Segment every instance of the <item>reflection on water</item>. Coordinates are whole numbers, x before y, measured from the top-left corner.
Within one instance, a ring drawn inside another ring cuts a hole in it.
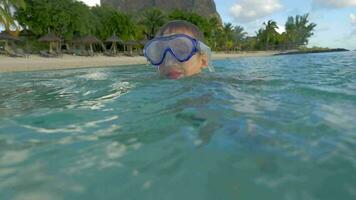
[[[216,71],[177,81],[160,79],[153,68],[140,66],[100,69],[84,69],[0,74],[0,189],[1,199],[30,200],[53,199],[266,199],[355,199],[356,137],[356,129],[354,111],[356,107],[356,62],[354,52],[330,54],[322,54],[233,59],[214,62]]]

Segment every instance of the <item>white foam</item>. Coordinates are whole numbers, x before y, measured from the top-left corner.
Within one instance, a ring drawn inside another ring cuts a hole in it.
[[[108,118],[100,120],[99,120],[88,122],[84,124],[84,127],[93,127],[97,126],[97,124],[105,122],[109,122],[115,120],[119,118],[118,116],[113,116]]]
[[[92,72],[94,73],[89,73],[78,77],[83,78],[90,80],[106,80],[108,79],[108,75],[107,73],[99,72]]]
[[[111,143],[111,144],[107,146],[106,151],[108,158],[113,159],[117,159],[121,157],[126,153],[127,149],[126,145],[122,144],[118,142],[115,142]]]
[[[77,126],[73,126],[73,125],[63,128],[55,128],[51,129],[45,128],[35,127],[28,125],[23,125],[22,127],[34,130],[37,132],[42,133],[50,134],[54,133],[58,133],[62,132],[67,133],[79,132],[83,132],[83,129]]]
[[[29,151],[27,150],[22,150],[18,151],[5,151],[0,159],[0,164],[15,164],[23,161],[27,159],[28,157]]]

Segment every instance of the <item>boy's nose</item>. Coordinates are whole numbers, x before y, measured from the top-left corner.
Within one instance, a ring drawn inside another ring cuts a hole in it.
[[[180,64],[178,60],[170,53],[172,52],[167,52],[164,60],[162,64],[164,68],[165,67],[172,67],[176,66]]]

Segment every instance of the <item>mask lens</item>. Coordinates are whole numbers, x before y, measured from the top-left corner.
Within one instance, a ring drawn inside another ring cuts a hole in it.
[[[169,46],[174,54],[178,60],[182,61],[187,59],[191,54],[193,52],[194,46],[193,42],[189,38],[183,37],[180,37],[173,39],[169,42]]]
[[[165,42],[161,41],[154,41],[148,45],[146,49],[146,54],[148,58],[149,58],[152,63],[152,64],[159,63],[162,59],[164,55],[164,52],[166,48]]]

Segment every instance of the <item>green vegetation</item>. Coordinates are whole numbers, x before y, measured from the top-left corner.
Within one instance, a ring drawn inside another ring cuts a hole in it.
[[[309,23],[308,16],[308,14],[306,14],[301,16],[297,15],[294,19],[293,17],[288,17],[288,19],[285,25],[286,29],[286,31],[284,41],[285,44],[288,45],[288,48],[294,48],[302,46],[307,44],[308,42],[308,38],[313,35],[313,31],[316,26],[317,25],[313,23]]]
[[[123,41],[133,40],[140,41],[153,38],[159,27],[170,20],[180,19],[189,21],[198,26],[204,34],[206,43],[215,51],[261,50],[280,50],[297,49],[303,47],[308,43],[308,39],[313,35],[313,31],[316,24],[308,22],[308,14],[288,18],[285,25],[286,31],[281,34],[276,31],[278,27],[275,21],[271,20],[262,24],[262,26],[253,37],[247,35],[242,26],[234,26],[230,23],[222,24],[220,20],[216,17],[206,18],[195,13],[178,10],[167,12],[156,9],[149,9],[136,13],[125,13],[109,7],[102,6],[98,6],[90,8],[83,3],[73,0],[0,0],[0,22],[8,32],[11,28],[17,30],[21,27],[21,34],[31,40],[27,43],[35,47],[40,45],[35,44],[38,38],[49,33],[54,33],[59,36],[67,42],[79,37],[90,35],[96,35],[100,40],[105,40],[113,35],[118,35]]]
[[[166,17],[161,10],[157,9],[149,9],[144,11],[139,22],[144,28],[143,30],[148,40],[153,39],[156,33],[159,29],[166,21],[167,20]]]
[[[13,27],[17,30],[19,30],[19,26],[15,23],[14,10],[16,10],[20,8],[26,8],[26,5],[24,0],[0,0],[0,25],[2,25],[4,26],[6,31],[10,31],[10,28]]]

